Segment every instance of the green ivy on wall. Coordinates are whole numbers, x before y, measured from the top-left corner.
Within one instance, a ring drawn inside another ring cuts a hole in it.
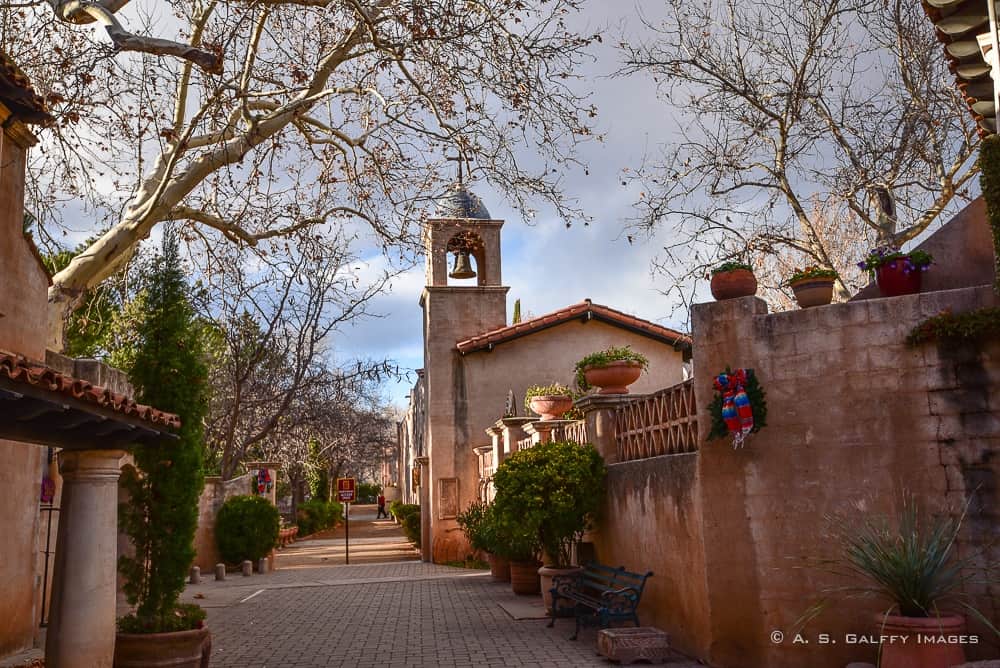
[[[979,161],[980,171],[980,182],[986,206],[988,221],[992,231],[994,246],[995,277],[994,286],[995,291],[1000,295],[1000,135],[991,135],[984,140],[981,145]]]

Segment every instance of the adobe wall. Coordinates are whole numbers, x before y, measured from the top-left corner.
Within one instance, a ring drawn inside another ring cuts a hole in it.
[[[703,520],[697,475],[697,453],[664,456],[609,465],[605,501],[600,521],[590,535],[598,562],[638,572],[653,571],[654,575],[647,580],[639,608],[640,623],[670,630],[672,646],[691,656],[705,656],[710,643],[710,631],[704,548],[701,529]]]
[[[4,613],[0,618],[0,656],[31,647],[39,619],[40,580],[35,577],[38,558],[39,506],[44,447],[0,440],[0,483],[5,501],[4,510],[0,515],[0,588],[4,595]],[[0,132],[0,265],[3,269],[4,289],[0,291],[0,350],[19,353],[37,360],[44,359],[47,278],[22,234],[25,154],[31,138],[21,123],[15,122]],[[0,103],[0,123],[7,120],[8,110]]]
[[[1000,456],[1000,341],[975,346],[907,346],[903,339],[916,324],[948,307],[957,312],[999,303],[987,286],[884,299],[876,299],[769,315],[762,300],[747,298],[695,306],[693,313],[694,358],[700,433],[710,430],[711,375],[729,367],[753,367],[767,393],[768,425],[738,451],[726,439],[703,443],[698,458],[698,492],[704,516],[703,535],[712,641],[705,658],[718,667],[840,668],[851,660],[875,661],[875,649],[844,644],[818,647],[816,634],[872,633],[878,603],[838,603],[809,625],[804,634],[810,645],[774,644],[769,637],[773,630],[787,631],[830,579],[820,572],[803,568],[803,558],[829,557],[833,549],[824,527],[824,516],[863,503],[868,509],[894,512],[905,490],[933,510],[956,513],[977,488],[963,536],[984,543],[1000,538],[997,493]],[[997,622],[995,591],[983,593],[981,602]],[[970,658],[998,651],[972,648]]]
[[[235,496],[250,494],[252,490],[250,473],[228,480],[223,480],[218,476],[206,476],[204,489],[199,499],[198,512],[198,525],[194,540],[196,555],[192,565],[198,566],[204,575],[213,572],[215,565],[221,561],[216,543],[214,525],[219,510],[226,500]]]

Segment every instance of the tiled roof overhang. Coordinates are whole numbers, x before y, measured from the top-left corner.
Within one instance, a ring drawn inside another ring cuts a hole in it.
[[[27,123],[44,124],[53,120],[46,107],[44,100],[35,92],[28,78],[4,52],[0,49],[0,100],[12,113],[17,119]]]
[[[955,74],[958,87],[979,127],[979,135],[984,136],[996,132],[996,111],[993,100],[993,85],[989,67],[983,59],[977,40],[977,34],[989,33],[988,6],[986,0],[924,0],[923,8],[935,26],[938,39],[944,44],[944,51],[951,71]]]
[[[169,431],[180,426],[180,417],[136,402],[129,397],[69,376],[14,354],[0,352],[0,438],[72,449],[121,448],[136,444],[150,444],[177,437]]]
[[[682,333],[592,302],[589,299],[546,315],[488,332],[457,343],[458,350],[463,354],[484,350],[490,351],[497,345],[574,320],[588,321],[593,320],[604,322],[673,346],[677,350],[690,351],[692,343],[691,337]]]

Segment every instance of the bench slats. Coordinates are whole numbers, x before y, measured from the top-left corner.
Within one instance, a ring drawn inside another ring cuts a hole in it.
[[[622,566],[615,568],[593,562],[587,564],[581,572],[572,576],[557,576],[552,587],[552,617],[548,626],[552,627],[560,607],[557,602],[560,597],[576,602],[573,611],[576,621],[576,629],[571,639],[576,639],[582,621],[595,619],[602,628],[607,627],[612,621],[631,620],[638,628],[639,622],[636,611],[646,580],[654,574],[650,571],[644,574],[629,572]]]

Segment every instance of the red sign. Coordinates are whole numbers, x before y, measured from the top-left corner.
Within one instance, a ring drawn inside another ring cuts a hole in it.
[[[338,501],[343,502],[354,502],[356,493],[355,478],[338,478],[337,483]]]

